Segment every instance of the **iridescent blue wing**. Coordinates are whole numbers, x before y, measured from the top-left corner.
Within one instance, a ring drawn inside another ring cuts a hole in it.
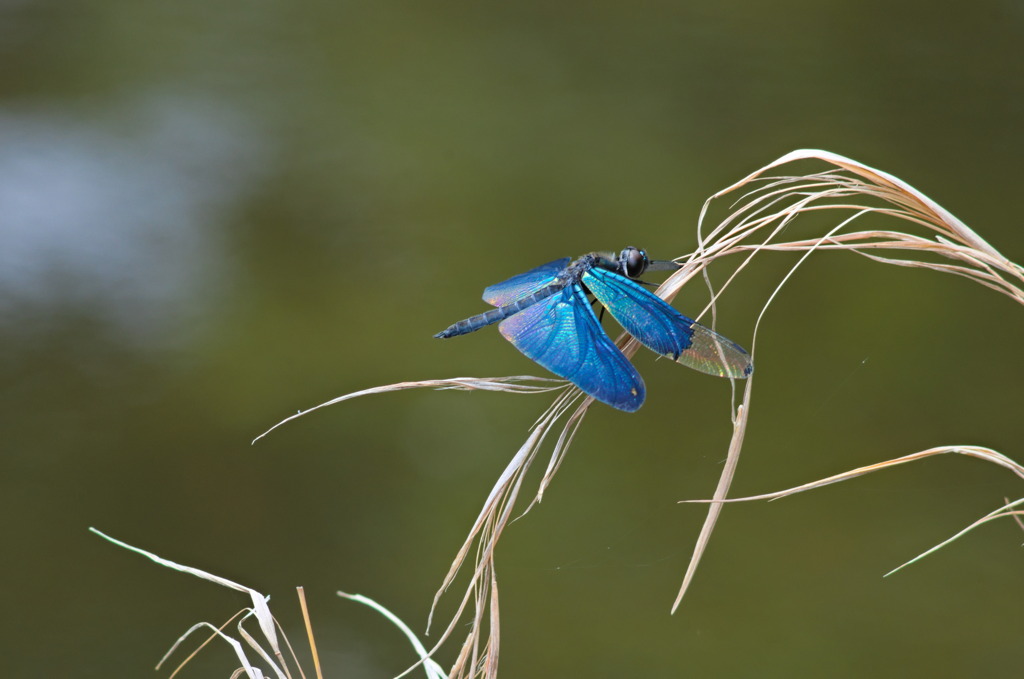
[[[568,266],[571,258],[567,257],[547,263],[527,272],[515,276],[505,281],[489,286],[484,290],[483,300],[497,307],[503,306],[534,293],[552,283],[557,275]]]
[[[498,328],[502,335],[527,356],[558,376],[571,380],[583,391],[596,399],[621,410],[632,412],[641,406],[645,397],[645,387],[640,375],[604,332],[583,290],[577,285],[570,286],[502,321]]]
[[[628,332],[649,349],[699,371],[713,375],[735,378],[745,378],[752,373],[753,367],[750,356],[742,347],[676,311],[673,307],[635,281],[605,269],[593,268],[583,274],[582,281],[593,294]]]

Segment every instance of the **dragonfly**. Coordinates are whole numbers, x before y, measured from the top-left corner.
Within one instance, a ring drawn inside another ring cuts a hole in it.
[[[498,322],[500,333],[522,353],[551,372],[570,381],[590,397],[623,411],[634,412],[645,402],[645,386],[640,374],[605,332],[592,304],[602,305],[622,327],[648,349],[701,372],[722,377],[742,379],[752,374],[753,366],[750,354],[737,344],[678,312],[675,308],[643,286],[651,284],[638,279],[646,272],[679,268],[676,262],[649,259],[644,250],[627,246],[617,257],[612,253],[589,253],[576,259],[560,258],[486,288],[482,300],[496,307],[453,324],[433,337],[448,338],[470,333]]]

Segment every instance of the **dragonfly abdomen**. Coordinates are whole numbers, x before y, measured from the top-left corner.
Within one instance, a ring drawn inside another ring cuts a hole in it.
[[[473,332],[487,326],[501,321],[549,297],[564,288],[564,284],[559,283],[547,286],[532,294],[503,306],[482,313],[457,322],[433,336],[436,338],[448,338]]]

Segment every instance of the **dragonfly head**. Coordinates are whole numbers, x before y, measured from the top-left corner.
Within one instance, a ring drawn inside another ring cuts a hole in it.
[[[680,267],[673,261],[650,260],[644,250],[630,246],[620,252],[618,263],[621,272],[630,278],[635,279],[642,275],[645,271],[674,270]]]
[[[620,271],[629,278],[637,278],[647,270],[649,262],[645,251],[631,246],[621,250],[618,263]]]

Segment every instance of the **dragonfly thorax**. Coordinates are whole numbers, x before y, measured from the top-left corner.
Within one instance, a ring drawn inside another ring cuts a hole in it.
[[[611,253],[600,253],[596,252],[584,255],[571,263],[559,278],[564,283],[578,283],[585,272],[593,268],[598,267],[635,280],[652,267],[651,263],[644,250],[630,246],[622,250],[617,257]]]

